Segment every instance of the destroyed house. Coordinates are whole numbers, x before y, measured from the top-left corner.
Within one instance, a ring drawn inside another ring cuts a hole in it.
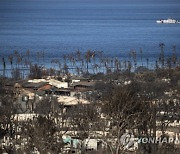
[[[47,85],[49,83],[45,82],[34,83],[30,82],[27,82],[23,84],[22,87],[28,89],[37,90]]]
[[[80,82],[76,82],[71,85],[71,87],[73,87],[75,89],[79,90],[88,89],[86,90],[92,89],[95,83],[96,82],[90,81],[78,81]]]

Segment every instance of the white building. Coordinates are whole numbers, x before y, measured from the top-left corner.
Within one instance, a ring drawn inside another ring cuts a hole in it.
[[[54,79],[50,79],[49,81],[48,79],[49,84],[55,87],[60,88],[68,88],[68,83],[66,82],[62,82]]]

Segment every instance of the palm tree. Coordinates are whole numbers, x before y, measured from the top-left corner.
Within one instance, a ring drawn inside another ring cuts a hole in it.
[[[58,61],[58,66],[60,74],[59,75],[62,73],[62,65],[60,61]]]
[[[98,64],[94,64],[94,68],[96,72],[97,74],[98,72],[99,65]]]
[[[134,63],[134,67],[136,71],[137,60],[136,57],[136,51],[134,49],[132,52],[131,50],[131,56],[132,56]]]
[[[79,49],[77,52],[76,50],[76,53],[78,61],[82,60],[81,59],[81,53]]]
[[[96,52],[94,50],[92,53],[92,58],[95,65],[96,62]]]
[[[159,46],[161,49],[161,51],[159,59],[161,63],[163,68],[164,68],[164,48],[165,44],[164,43],[160,43]]]
[[[86,67],[86,73],[89,73],[89,63],[91,63],[92,52],[89,50],[85,53]]]
[[[67,60],[67,56],[65,55],[63,55],[64,64],[66,64]]]
[[[147,63],[147,68],[149,68],[149,58],[146,59]]]
[[[120,66],[121,68],[120,64],[121,65],[119,60],[116,58],[115,59],[114,63],[116,64],[114,64],[116,68],[116,72],[117,71],[121,70]]]
[[[141,60],[141,64],[143,67],[142,56],[143,58],[142,54],[143,52],[141,47],[140,49],[140,54]]]
[[[14,52],[14,56],[16,59],[16,68],[17,70],[18,60],[19,52],[16,50]]]
[[[67,64],[64,64],[63,70],[64,68],[64,74],[67,75],[68,75],[69,71],[67,70],[69,69]]]
[[[13,69],[13,56],[10,55],[8,58],[9,61],[11,66],[11,69]]]
[[[29,67],[30,69],[31,61],[30,59],[31,55],[30,50],[27,50],[26,53],[26,57],[28,58],[27,63],[27,67]]]
[[[43,60],[43,67],[45,64],[45,54],[43,50],[41,53]]]
[[[3,56],[2,60],[3,64],[3,75],[5,78],[6,65],[5,58]]]
[[[119,66],[120,72],[122,68],[121,67],[121,61],[119,59]]]
[[[37,52],[36,55],[38,66],[39,64],[40,56],[40,52]]]
[[[94,65],[96,64],[96,55],[95,51],[92,51],[91,53],[91,57],[93,61],[93,63],[91,63],[91,65],[93,73],[95,73],[95,69]]]
[[[124,60],[124,68],[126,71],[127,67],[127,62],[128,61]]]
[[[105,68],[105,64],[104,66],[105,62],[105,60],[102,56],[99,60],[99,65],[100,71],[101,69],[104,74]]]
[[[86,69],[85,67],[85,63],[83,58],[82,57],[80,64],[81,68],[80,69],[82,74],[84,74],[84,73]],[[85,69],[85,70],[84,70],[84,69]]]
[[[98,59],[97,61],[99,65],[99,69],[104,72],[103,64],[104,64],[103,51],[97,51],[96,56]]]
[[[128,71],[130,74],[132,66],[131,61],[128,61]]]
[[[27,50],[26,53],[27,58],[28,56],[28,62],[30,59],[30,50]]]
[[[19,54],[17,58],[18,68],[19,68],[23,59],[23,57]]]
[[[20,76],[22,76],[19,78],[23,78],[21,77],[24,76],[24,71],[22,63],[23,61],[23,56],[19,54],[17,58],[18,68],[20,72]],[[22,71],[22,72],[21,73],[21,71]]]
[[[78,77],[80,74],[80,69],[77,65],[76,70]]]
[[[173,50],[172,61],[175,66],[176,66],[177,60],[176,49],[176,45],[173,45]]]
[[[171,63],[171,57],[168,57],[166,62],[169,69],[171,69],[172,64]]]
[[[157,59],[155,65],[157,71],[159,68],[158,62]]]

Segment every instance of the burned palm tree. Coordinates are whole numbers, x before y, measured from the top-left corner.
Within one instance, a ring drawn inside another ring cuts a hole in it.
[[[18,69],[20,66],[22,69],[21,63],[22,65],[23,57],[23,56],[19,54],[17,58]]]
[[[82,58],[80,62],[80,69],[82,74],[84,74],[85,70],[86,70],[85,65],[84,59]]]
[[[67,56],[65,55],[63,55],[63,60],[65,65],[67,62]]]
[[[69,55],[69,59],[71,63],[72,68],[75,68],[76,64],[76,62],[75,55],[73,53]]]
[[[171,61],[171,57],[168,57],[166,61],[166,63],[168,68],[171,69],[172,65]]]
[[[28,68],[30,68],[31,62],[30,58],[31,54],[30,55],[30,50],[27,50],[25,54],[25,56],[28,58],[25,58],[25,66]]]
[[[110,59],[109,58],[105,58],[104,65],[106,69],[106,73],[110,73],[111,71],[111,69],[109,65],[110,65]]]
[[[94,50],[92,53],[92,59],[94,64],[96,64],[96,52]]]
[[[15,63],[16,61],[16,70],[18,66],[18,59],[19,53],[16,49],[14,52],[14,56],[16,59]]]
[[[4,57],[2,58],[3,66],[3,75],[5,78],[6,66],[6,62]]]
[[[13,66],[13,56],[9,55],[11,56],[8,56],[8,59],[11,66],[11,73],[15,72],[14,71]]]
[[[76,66],[80,68],[81,68],[81,54],[80,50],[77,50],[75,53],[75,58]]]
[[[132,65],[130,60],[129,62],[128,60],[128,69],[127,67],[129,74],[131,71]]]
[[[89,50],[85,53],[86,67],[86,73],[89,73],[89,63],[91,63],[92,52]]]
[[[155,66],[156,70],[160,69],[159,68],[159,65],[157,60],[156,59]]]
[[[159,55],[159,60],[163,68],[164,68],[164,60],[165,62],[164,55],[164,48],[165,44],[164,43],[160,43],[159,46],[161,50],[160,57]]]
[[[77,52],[76,50],[77,60],[80,61],[81,59],[81,53],[79,49]]]
[[[92,51],[91,56],[93,63],[91,63],[91,67],[94,74],[95,73],[95,69],[94,65],[96,64],[96,55],[95,51]]]
[[[43,65],[45,65],[45,54],[43,50],[41,53],[41,54],[43,61]]]
[[[30,51],[28,49],[26,52],[26,55],[28,59],[29,62],[30,60]]]
[[[11,69],[13,69],[13,56],[10,55],[8,58],[9,61],[11,66]]]
[[[38,65],[39,65],[40,56],[40,52],[37,52],[36,55],[36,57]]]
[[[51,62],[51,64],[55,65],[52,67],[56,68],[56,65],[59,66],[59,60],[57,59],[52,59]]]
[[[134,66],[134,67],[136,71],[137,62],[136,51],[134,50],[132,51],[131,52],[131,57],[133,58]]]
[[[62,65],[60,61],[58,61],[58,66],[59,70],[58,73],[59,71],[59,76],[62,72]]]
[[[104,62],[103,51],[98,51],[96,55],[97,59],[98,57],[99,69],[104,72]]]
[[[114,64],[117,72],[121,70],[121,65],[120,61],[116,58],[115,57]]]
[[[141,66],[143,66],[143,60],[142,62],[143,57],[143,53],[142,48],[140,48],[140,52],[141,62]]]
[[[96,72],[96,73],[100,72],[98,71],[99,65],[98,64],[94,64],[94,69]]]
[[[68,70],[69,68],[67,64],[64,64],[63,68],[65,76],[66,75],[68,75],[69,71]]]
[[[147,68],[149,68],[149,58],[146,59],[147,64]]]
[[[176,45],[173,45],[173,51],[172,58],[172,62],[176,67],[177,60],[176,49]]]
[[[126,71],[127,67],[127,62],[128,61],[124,60],[124,68]]]
[[[77,75],[80,75],[80,69],[77,65],[76,69]]]

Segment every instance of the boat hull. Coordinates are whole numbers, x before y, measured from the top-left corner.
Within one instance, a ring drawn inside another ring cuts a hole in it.
[[[170,19],[164,20],[157,20],[156,23],[160,23],[171,24],[180,23],[178,20],[172,19],[168,18]]]

